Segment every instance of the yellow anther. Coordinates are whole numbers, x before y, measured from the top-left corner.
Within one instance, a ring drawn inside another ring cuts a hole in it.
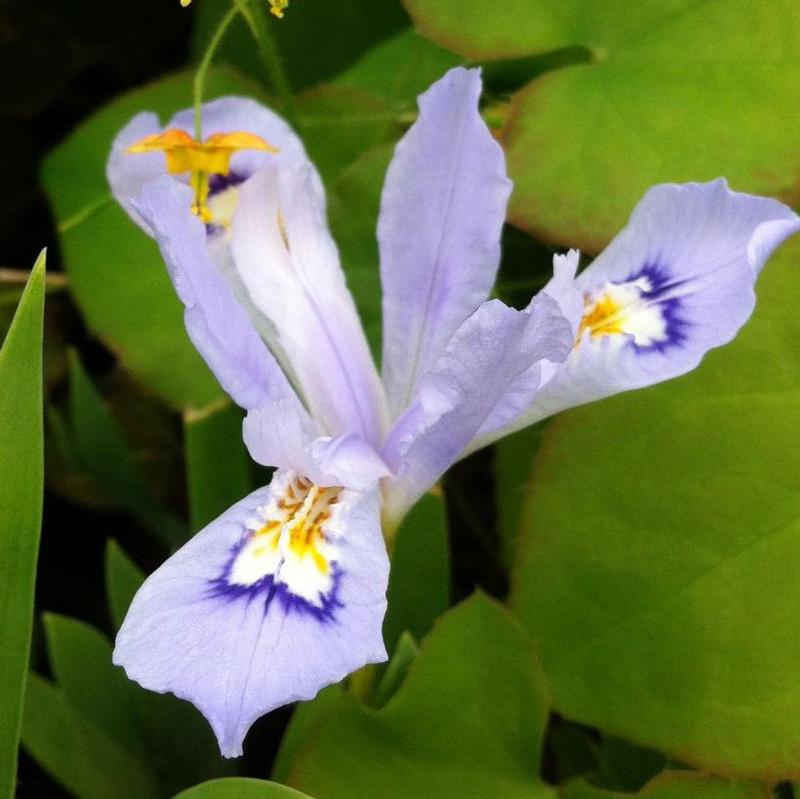
[[[269,0],[271,13],[276,17],[281,19],[284,17],[284,13],[285,9],[289,7],[289,0]]]
[[[187,7],[191,4],[192,0],[180,0],[180,4],[183,8]]]
[[[148,136],[130,146],[126,152],[133,154],[161,151],[165,154],[167,173],[172,174],[190,173],[190,183],[195,193],[192,211],[207,223],[213,220],[207,204],[210,187],[209,182],[211,175],[229,175],[230,157],[239,150],[258,150],[277,154],[278,149],[256,134],[242,131],[212,134],[203,142],[198,141],[185,131],[178,129],[169,130]]]

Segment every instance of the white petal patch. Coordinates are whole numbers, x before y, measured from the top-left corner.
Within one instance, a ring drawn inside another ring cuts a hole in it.
[[[267,503],[258,507],[252,517],[247,520],[245,536],[235,548],[223,574],[214,583],[216,593],[234,595],[264,593],[269,603],[276,596],[280,598],[285,608],[304,609],[319,617],[331,618],[338,603],[336,595],[340,573],[337,567],[340,551],[339,536],[336,531],[336,515],[340,501],[347,492],[339,487],[318,487],[295,472],[285,472],[274,478]]]
[[[578,344],[585,340],[595,340],[607,337],[618,337],[621,343],[630,339],[636,347],[641,349],[660,348],[674,344],[680,344],[685,336],[684,330],[686,323],[680,317],[680,298],[677,286],[666,283],[661,271],[652,267],[646,267],[639,276],[622,283],[605,283],[593,291],[585,293],[584,310],[577,337]]]

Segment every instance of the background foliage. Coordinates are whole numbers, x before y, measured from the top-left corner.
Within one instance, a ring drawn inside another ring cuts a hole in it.
[[[764,270],[756,315],[740,337],[683,379],[564,414],[552,424],[524,431],[454,467],[439,493],[426,497],[401,527],[394,558],[385,631],[391,662],[306,704],[272,713],[253,727],[242,762],[222,762],[204,720],[186,703],[142,691],[110,664],[111,640],[143,575],[231,502],[268,478],[247,459],[238,431],[241,420],[185,337],[179,308],[155,247],[112,201],[103,173],[111,138],[134,113],[145,108],[166,116],[190,103],[192,67],[228,5],[226,0],[196,0],[190,10],[158,0],[133,4],[46,1],[0,7],[5,69],[0,95],[0,139],[5,145],[0,302],[0,498],[0,791],[11,796],[17,737],[23,745],[16,791],[19,796],[341,799],[381,796],[733,799],[792,795],[791,780],[800,780],[800,584],[800,441],[797,242],[786,246]],[[594,254],[611,238],[643,191],[654,182],[729,178],[735,188],[798,202],[800,134],[794,111],[800,91],[800,7],[790,0],[755,7],[744,0],[610,2],[509,0],[491,7],[483,0],[294,0],[283,22],[265,19],[293,94],[289,103],[242,24],[232,30],[212,75],[206,95],[250,94],[291,116],[327,183],[330,221],[374,353],[380,352],[380,303],[374,230],[382,180],[394,143],[415,119],[417,94],[456,63],[481,64],[485,79],[484,115],[505,148],[515,185],[497,294],[520,306],[546,281],[553,251],[576,245]],[[26,679],[44,454],[46,482],[30,671]],[[46,282],[41,261],[22,296],[27,271],[44,243],[50,246]],[[44,358],[39,362],[41,303],[47,288]]]

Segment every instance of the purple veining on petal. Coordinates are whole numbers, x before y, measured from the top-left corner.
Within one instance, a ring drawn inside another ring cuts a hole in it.
[[[666,325],[666,338],[644,345],[631,341],[632,346],[639,352],[649,352],[656,351],[662,354],[674,347],[681,347],[687,341],[692,323],[682,317],[682,304],[680,296],[676,296],[676,292],[687,280],[673,280],[669,270],[666,266],[657,262],[647,262],[640,270],[631,273],[625,282],[630,283],[645,279],[651,287],[647,290],[641,290],[641,299],[648,303],[654,303],[659,306]]]
[[[230,556],[219,576],[209,581],[210,587],[208,594],[209,598],[221,598],[231,602],[243,599],[248,603],[263,595],[265,617],[272,606],[273,600],[277,599],[285,615],[293,613],[312,616],[325,625],[336,621],[335,610],[344,606],[338,597],[343,573],[335,560],[330,563],[332,583],[330,591],[319,595],[322,602],[321,607],[293,593],[285,583],[274,580],[275,574],[268,574],[257,581],[249,585],[230,582],[231,571],[238,555],[255,533],[246,530],[241,539],[230,549]]]

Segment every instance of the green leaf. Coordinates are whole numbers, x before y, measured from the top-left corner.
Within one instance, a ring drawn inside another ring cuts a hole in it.
[[[563,787],[561,794],[563,799],[623,799],[636,796],[646,797],[650,799],[769,799],[771,793],[768,787],[760,783],[731,781],[691,772],[667,771],[656,777],[638,793],[632,794],[601,789],[581,780],[570,783]]]
[[[667,760],[663,754],[650,749],[636,746],[622,739],[606,735],[594,747],[596,763],[596,777],[595,782],[605,787],[629,792],[638,790],[665,768]]]
[[[528,641],[503,607],[478,594],[440,619],[426,640],[403,685],[385,707],[379,710],[364,707],[351,695],[345,694],[334,712],[329,712],[294,758],[288,782],[321,799],[395,799],[455,796],[465,799],[537,799],[555,794],[539,780],[540,750],[547,717],[547,704],[535,658]]]
[[[383,181],[392,153],[393,145],[385,145],[363,154],[339,174],[330,186],[328,212],[332,232],[340,250],[349,288],[352,293],[374,357],[379,363],[381,354],[381,291],[376,230]]]
[[[112,665],[112,647],[104,635],[84,622],[55,614],[45,614],[44,621],[50,664],[59,690],[77,714],[116,743],[146,761],[146,749],[139,729],[134,699],[135,689],[122,670]]]
[[[416,98],[450,69],[462,63],[461,58],[421,37],[412,30],[406,30],[375,46],[359,61],[336,78],[336,85],[361,89],[390,102],[393,108],[416,112]]]
[[[146,799],[160,795],[151,773],[138,757],[127,750],[82,717],[58,688],[35,673],[28,674],[22,737],[25,748],[36,761],[52,776],[79,799],[107,799],[111,797],[134,797]]]
[[[732,345],[709,354],[697,372],[662,386],[623,395],[563,415],[546,432],[524,513],[524,540],[512,587],[512,605],[538,643],[556,708],[566,717],[665,752],[679,761],[725,774],[779,780],[800,774],[800,693],[796,690],[800,642],[795,630],[800,611],[800,417],[798,326],[794,299],[800,292],[800,243],[794,242],[769,264],[760,280],[757,313]]]
[[[440,496],[428,493],[414,506],[401,525],[395,540],[387,594],[388,608],[383,627],[384,641],[388,652],[392,653],[402,633],[407,630],[417,640],[421,640],[430,630],[434,622],[449,606],[450,588],[449,547],[444,499]]]
[[[105,557],[105,582],[110,616],[115,629],[119,628],[134,596],[146,577],[114,540],[110,539],[107,543]]]
[[[184,413],[184,430],[191,527],[192,532],[198,531],[232,505],[249,493],[253,489],[250,468],[250,460],[242,438],[242,412],[230,403],[226,402],[201,411],[188,411]]]
[[[288,781],[296,757],[308,743],[327,716],[335,716],[347,702],[342,684],[333,684],[321,690],[313,700],[300,702],[295,707],[289,724],[280,744],[271,775],[273,780],[283,783]]]
[[[277,783],[248,778],[224,778],[206,782],[188,789],[175,796],[174,799],[312,799],[307,795]]]
[[[297,89],[313,86],[332,77],[357,59],[374,44],[392,35],[409,24],[397,0],[340,0],[334,4],[327,0],[294,0],[281,21],[269,16],[268,29],[280,54],[282,63],[292,86]],[[265,71],[251,34],[243,22],[237,21],[231,27],[220,49],[219,60],[235,66],[247,75],[260,80],[267,86],[274,89],[274,81]],[[192,48],[198,56],[204,51],[215,27],[230,5],[226,0],[199,0]]]
[[[185,528],[178,520],[157,507],[151,492],[116,422],[84,370],[76,353],[72,351],[69,356],[70,368],[70,409],[73,452],[80,465],[88,471],[92,479],[107,496],[133,513],[168,546],[178,545],[186,539]]]
[[[185,72],[159,81],[118,98],[84,123],[44,161],[41,178],[58,224],[60,245],[70,282],[70,290],[92,330],[112,349],[134,376],[149,386],[174,408],[201,408],[222,397],[221,389],[187,337],[183,324],[183,309],[175,294],[157,247],[112,200],[104,171],[114,135],[136,114],[147,109],[160,115],[162,119],[191,104],[191,73]],[[211,74],[206,97],[252,93],[250,86],[230,72],[216,71]]]
[[[486,60],[521,58],[573,47],[589,48],[592,63],[565,67],[538,78],[513,97],[503,137],[515,190],[510,210],[512,221],[546,239],[597,252],[624,223],[633,205],[653,182],[705,180],[724,175],[739,189],[796,200],[800,157],[800,128],[795,123],[793,101],[800,91],[800,6],[791,0],[773,2],[768,13],[754,14],[750,0],[657,2],[596,4],[586,0],[553,3],[542,0],[508,0],[501,13],[492,13],[481,0],[403,0],[421,33],[471,59]]]
[[[403,632],[396,645],[392,656],[376,688],[372,703],[377,708],[384,707],[396,692],[405,679],[409,668],[419,653],[419,648],[415,640],[408,632]]]
[[[0,688],[0,701],[4,709],[0,716],[0,797],[9,798],[15,794],[17,752],[23,699],[30,647],[36,567],[40,531],[43,491],[42,350],[45,256],[42,252],[35,265],[0,353],[0,454],[0,541]]]
[[[495,446],[494,469],[495,473],[499,530],[503,547],[502,560],[507,569],[513,564],[520,531],[520,519],[525,492],[530,476],[531,469],[539,449],[545,426],[540,424],[523,429],[500,441]]]
[[[392,109],[382,98],[359,89],[345,86],[323,85],[303,94],[298,100],[298,116],[301,127],[302,137],[310,158],[318,168],[324,180],[328,183],[361,154],[367,151],[398,138],[402,130],[397,111]]]

